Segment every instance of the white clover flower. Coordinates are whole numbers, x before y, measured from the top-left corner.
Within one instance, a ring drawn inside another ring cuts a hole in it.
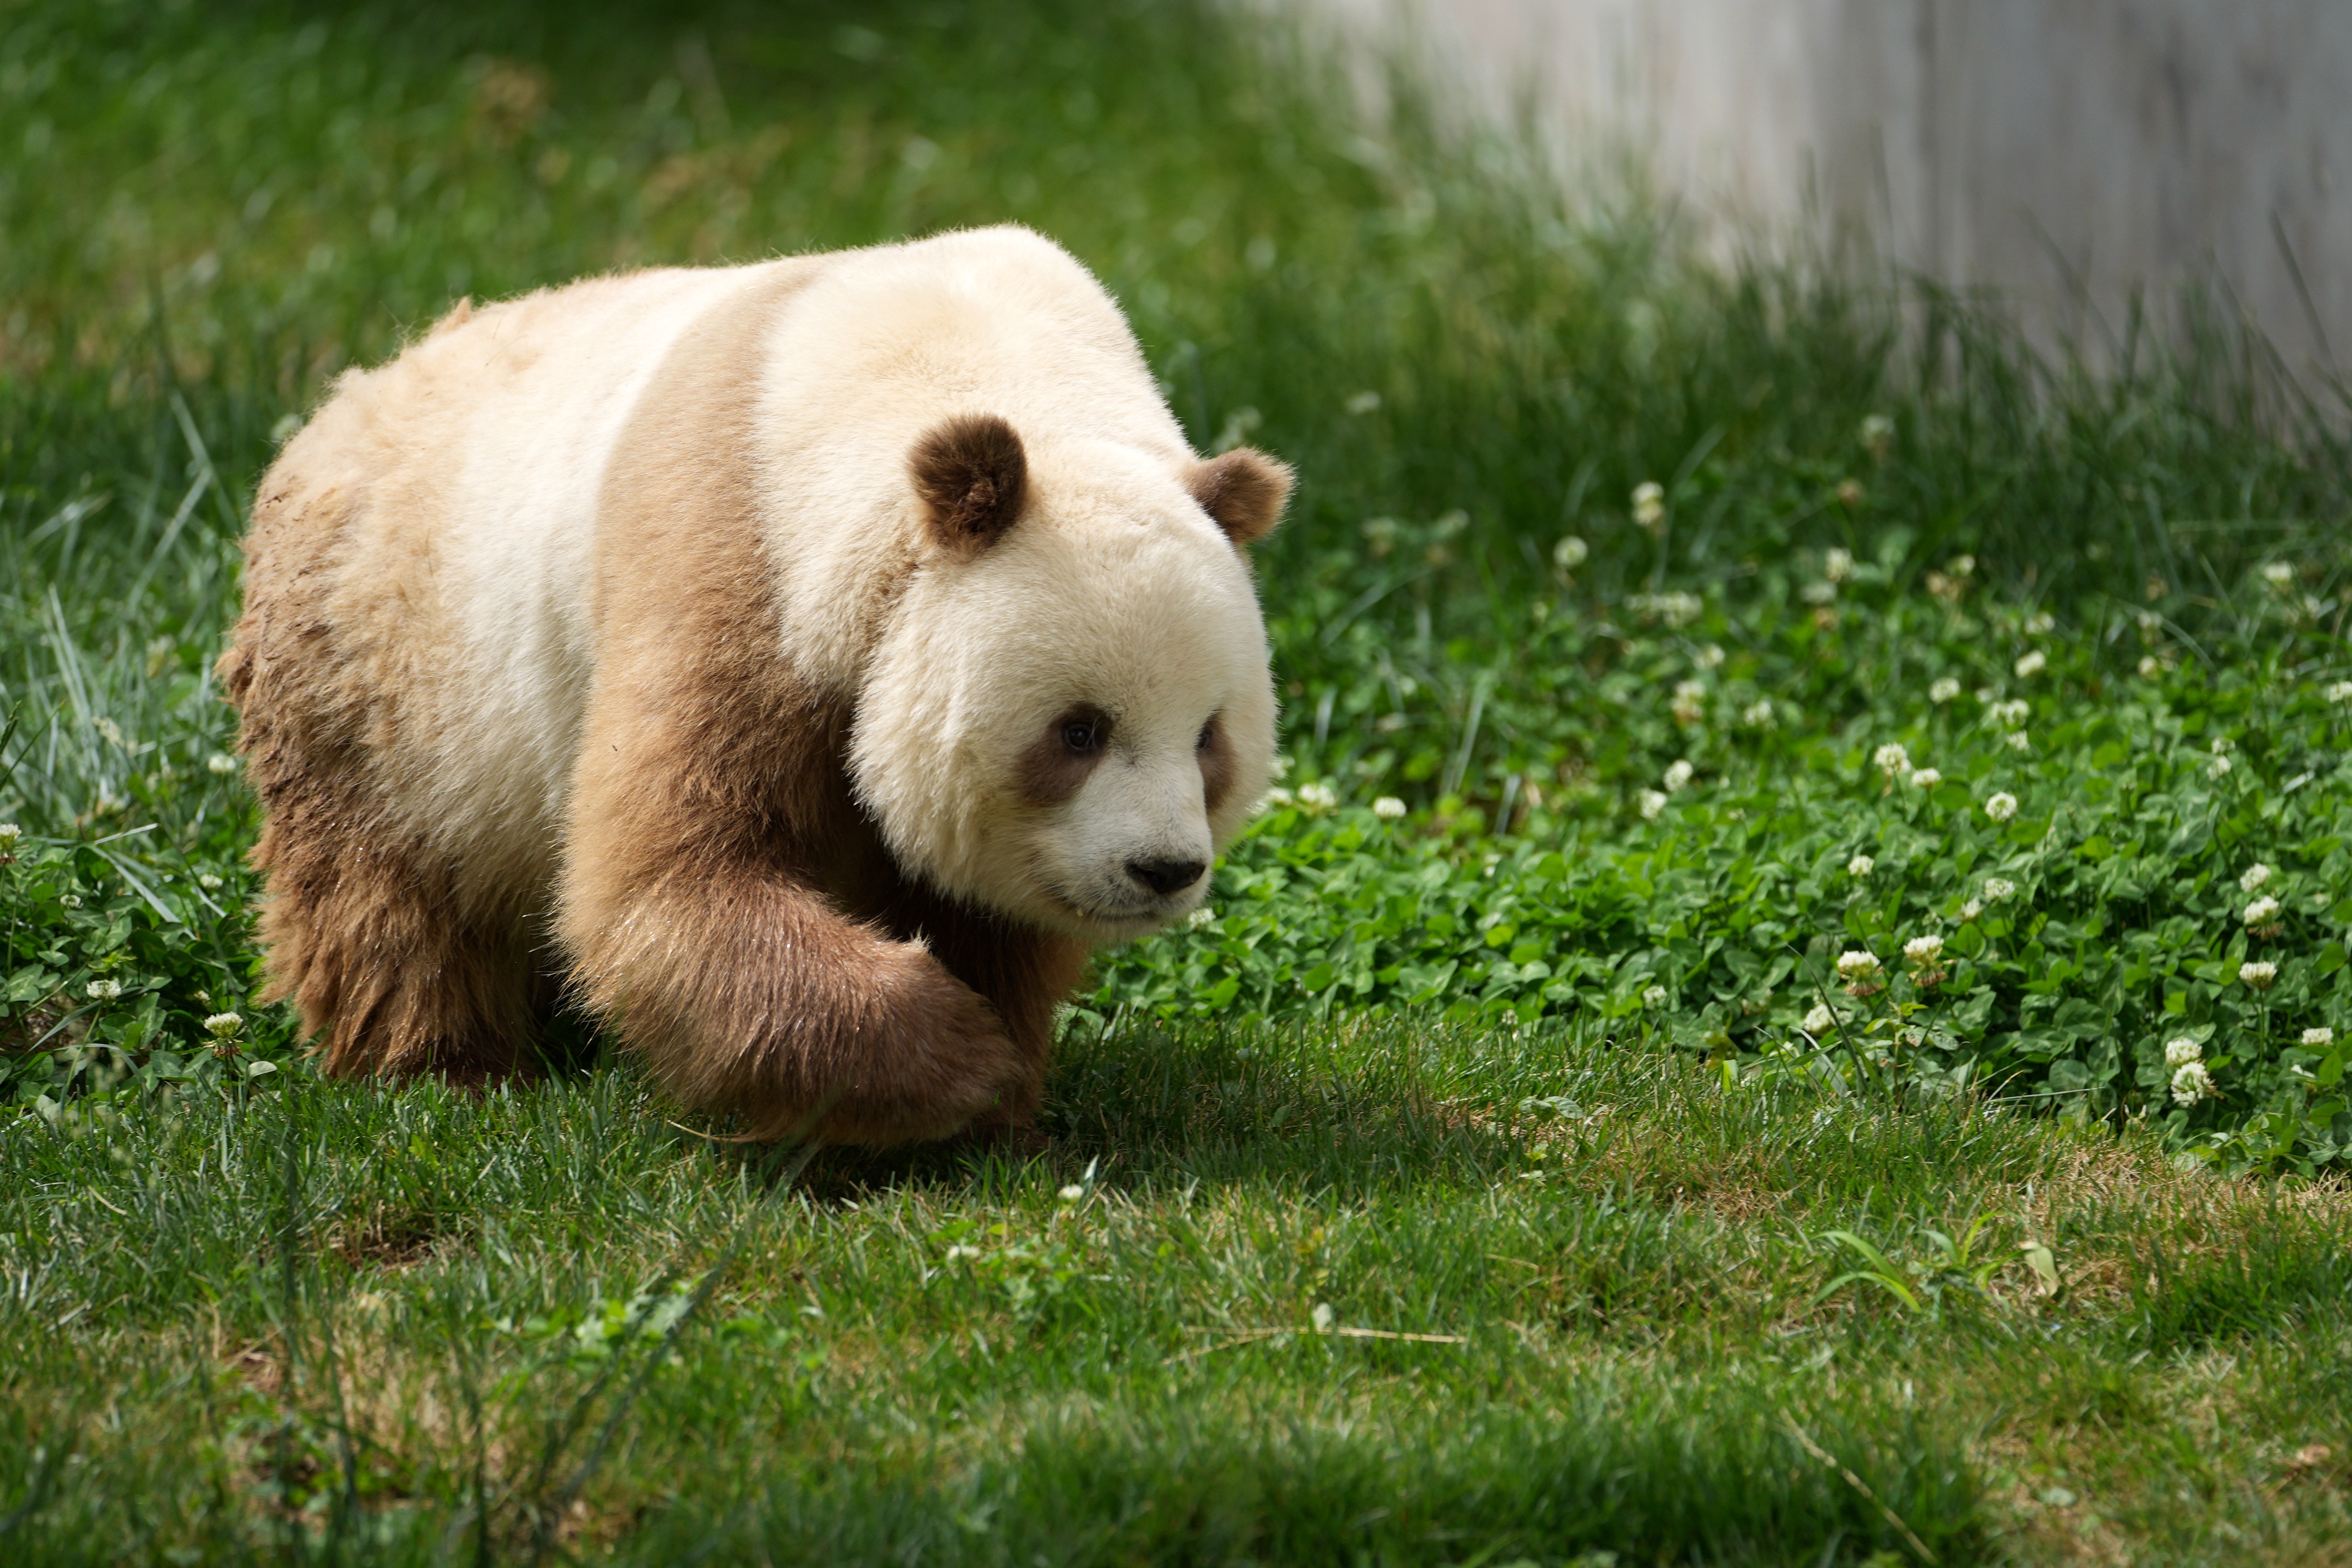
[[[82,906],[83,901],[78,894],[69,892],[59,894],[58,902],[61,906],[69,909],[77,909]]]
[[[1979,688],[1974,695],[1976,700],[1981,704],[1990,706],[1999,700],[2000,694],[1997,689],[1989,686]]]
[[[1641,995],[1644,1006],[1653,1009],[1663,1007],[1668,999],[1667,988],[1660,985],[1653,985],[1644,988]]]
[[[2300,1039],[2301,1045],[2306,1049],[2324,1050],[2333,1045],[2335,1036],[2333,1029],[2326,1025],[2303,1030]]]
[[[1939,935],[1928,934],[1906,941],[1903,946],[1906,960],[1920,967],[1931,967],[1939,960],[1945,941]]]
[[[1705,601],[1698,595],[1680,591],[1659,594],[1641,594],[1631,596],[1626,601],[1627,607],[1637,614],[1663,622],[1671,628],[1679,629],[1697,619],[1705,611]]]
[[[2208,769],[2210,776],[2217,779],[2232,772],[2234,765],[2231,758],[2225,755],[2217,754],[2209,758]]]
[[[89,982],[85,991],[89,998],[100,1000],[112,1000],[121,998],[122,990],[121,981],[113,979],[99,979]]]
[[[197,880],[201,887],[206,891],[218,891],[224,884],[224,879],[215,873],[206,873],[198,874]]]
[[[2273,875],[2273,869],[2263,862],[2254,862],[2240,877],[2242,890],[2250,894],[2257,891],[2268,883]]]
[[[2280,914],[2282,905],[2275,897],[2265,895],[2254,900],[2246,905],[2242,915],[2243,924],[2250,928],[2267,925]]]
[[[2006,702],[1992,702],[1987,706],[1987,716],[1990,722],[2002,728],[2014,729],[2023,727],[2030,715],[2031,706],[2025,699],[2020,698]]]
[[[1751,728],[1772,728],[1777,721],[1774,706],[1769,698],[1760,698],[1743,710],[1740,716],[1741,724]]]
[[[1699,669],[1710,671],[1719,668],[1726,661],[1726,653],[1719,644],[1711,643],[1703,647],[1695,657],[1695,663]]]
[[[1998,791],[1986,800],[1982,808],[1989,819],[1996,823],[2007,822],[2015,817],[2019,809],[2019,802],[2014,795],[2006,791]]]
[[[1869,855],[1858,853],[1851,858],[1847,863],[1846,870],[1849,875],[1857,879],[1868,878],[1874,870],[1874,859]]]
[[[2166,1068],[2173,1070],[2201,1060],[2201,1047],[2194,1040],[2184,1037],[2173,1039],[2165,1044],[2164,1058]]]
[[[0,822],[0,853],[13,850],[22,836],[22,831],[19,825],[14,822]]]
[[[1997,877],[1987,878],[1983,887],[1983,896],[1989,902],[2000,902],[2013,896],[2017,891],[2014,883],[2008,879]]]
[[[216,752],[207,758],[206,765],[207,770],[217,776],[226,776],[236,773],[239,768],[236,759],[227,754]]]
[[[244,1021],[240,1014],[233,1010],[207,1016],[202,1023],[205,1032],[215,1040],[225,1040],[235,1036],[241,1030]]]
[[[1884,413],[1874,413],[1864,417],[1860,425],[1859,437],[1862,444],[1874,453],[1882,452],[1893,436],[1895,428],[1893,420]]]
[[[1958,697],[1961,690],[1961,683],[1954,677],[1948,676],[1938,678],[1931,684],[1928,693],[1931,702],[1939,705],[1947,704]]]
[[[2137,673],[2143,679],[2154,679],[2161,674],[2163,667],[2160,661],[2153,654],[2142,655],[2137,664]]]
[[[1908,778],[1908,782],[1912,787],[1922,789],[1931,789],[1941,783],[1942,776],[1937,768],[1925,768],[1912,771]]]
[[[1691,782],[1695,773],[1694,766],[1686,759],[1678,759],[1668,767],[1662,779],[1663,785],[1669,793],[1678,791]]]
[[[951,1262],[961,1260],[977,1260],[982,1256],[982,1249],[971,1246],[960,1244],[949,1247],[945,1254],[945,1260]]]
[[[1655,820],[1660,816],[1668,803],[1668,797],[1663,792],[1653,789],[1643,789],[1638,796],[1637,804],[1640,814],[1644,820]]]
[[[1202,904],[1193,909],[1186,918],[1188,927],[1198,929],[1213,924],[1217,918],[1216,911],[1210,905]]]
[[[2239,973],[2240,979],[2250,988],[2257,991],[2268,991],[2276,981],[2277,967],[2273,962],[2264,960],[2242,962]]]
[[[2172,1099],[2183,1106],[2193,1105],[2202,1100],[2215,1097],[2219,1092],[2207,1067],[2200,1061],[2191,1061],[2181,1066],[2173,1074],[2170,1085]]]
[[[1866,950],[1850,950],[1842,954],[1836,961],[1836,969],[1839,975],[1851,982],[1864,979],[1879,971],[1882,964],[1876,956]]]
[[[2284,590],[2292,585],[2295,580],[2295,568],[2285,562],[2272,562],[2262,569],[2262,576],[2273,589]]]
[[[2016,676],[2021,679],[2030,678],[2042,673],[2047,666],[2046,655],[2039,649],[2028,652],[2017,659],[2013,667]]]
[[[2352,681],[2341,681],[2330,685],[2325,690],[2324,695],[2328,702],[2340,705],[2352,703]]]
[[[1826,1004],[1816,1002],[1803,1018],[1801,1027],[1808,1034],[1818,1035],[1826,1031],[1835,1025],[1835,1017]]]
[[[1706,689],[1703,684],[1696,681],[1683,681],[1676,685],[1669,711],[1677,723],[1686,726],[1697,723],[1704,717]]]
[[[1399,798],[1389,796],[1377,798],[1371,807],[1374,815],[1381,819],[1392,821],[1403,818],[1407,813],[1406,804]]]
[[[2021,729],[2010,733],[2004,738],[2004,743],[2012,749],[2021,751],[2031,750],[2031,739],[2028,732]]]
[[[1911,764],[1906,748],[1899,742],[1888,742],[1877,747],[1873,757],[1873,765],[1890,779],[1907,770]]]
[[[1338,805],[1338,797],[1335,790],[1327,784],[1318,782],[1302,785],[1296,793],[1299,803],[1314,810],[1330,810]]]
[[[1851,579],[1854,570],[1854,559],[1850,550],[1833,546],[1824,553],[1823,576],[1831,583],[1840,583]]]
[[[1265,806],[1271,808],[1288,807],[1294,803],[1295,798],[1292,791],[1285,788],[1276,787],[1268,789],[1264,798]]]
[[[2023,622],[2025,631],[2032,635],[2045,634],[2054,628],[2054,616],[2049,612],[2038,611],[2028,614]]]
[[[1663,487],[1655,482],[1646,481],[1636,486],[1632,495],[1633,515],[1637,523],[1644,528],[1656,528],[1664,521],[1665,511]]]
[[[1552,558],[1556,567],[1564,571],[1570,571],[1582,565],[1589,557],[1589,547],[1581,538],[1571,535],[1563,537],[1555,544]]]
[[[1965,922],[1973,922],[1982,914],[1983,904],[1979,899],[1971,898],[1963,903],[1960,912],[1961,919]]]
[[[1074,1205],[1082,1200],[1085,1196],[1085,1187],[1079,1184],[1064,1185],[1056,1194],[1059,1202],[1064,1205]]]
[[[1825,606],[1833,602],[1837,596],[1837,588],[1835,583],[1826,580],[1805,583],[1800,590],[1800,598],[1803,602],[1817,606]]]

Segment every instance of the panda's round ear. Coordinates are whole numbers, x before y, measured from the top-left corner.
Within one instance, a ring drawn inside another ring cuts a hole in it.
[[[1195,500],[1237,546],[1244,546],[1270,533],[1278,522],[1290,495],[1295,475],[1288,465],[1254,448],[1241,447],[1193,466],[1188,486]]]
[[[952,417],[920,438],[909,453],[909,473],[925,511],[925,530],[931,543],[960,560],[975,557],[1012,528],[1024,506],[1026,486],[1026,455],[1018,434],[1003,418],[991,414]]]

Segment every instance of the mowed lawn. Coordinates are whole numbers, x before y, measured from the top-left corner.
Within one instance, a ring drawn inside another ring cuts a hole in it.
[[[2096,382],[2028,355],[1979,310],[1881,278],[1714,270],[1632,193],[1557,192],[1515,147],[1445,131],[1400,74],[1381,120],[1290,41],[1203,7],[976,4],[597,8],[16,5],[0,26],[0,1561],[1615,1563],[2352,1563],[2352,1261],[2345,1251],[2352,866],[2344,405],[2189,303],[2152,302],[2131,363]],[[254,476],[338,368],[383,356],[447,306],[622,266],[738,259],[1012,219],[1061,238],[1118,293],[1197,445],[1265,444],[1303,473],[1291,520],[1259,554],[1291,770],[1192,925],[1103,959],[1066,1027],[1037,1156],[761,1149],[677,1112],[573,1019],[552,1031],[549,1075],[484,1094],[320,1082],[259,986],[242,855],[257,829],[210,665],[236,608],[236,539]]]

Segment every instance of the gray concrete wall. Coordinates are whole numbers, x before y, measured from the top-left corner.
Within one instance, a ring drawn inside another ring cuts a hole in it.
[[[2046,342],[2073,332],[2096,355],[2135,287],[2169,321],[2180,285],[2202,284],[2263,329],[2297,377],[2315,389],[2333,364],[2352,372],[2352,0],[1289,0],[1360,49],[1408,43],[1472,109],[1502,116],[1526,99],[1569,178],[1609,177],[1630,155],[1661,188],[1697,214],[1718,246],[1833,242],[1953,283],[1998,290]]]

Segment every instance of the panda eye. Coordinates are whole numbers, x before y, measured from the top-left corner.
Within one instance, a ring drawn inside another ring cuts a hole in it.
[[[1216,742],[1218,732],[1218,717],[1213,716],[1202,726],[1196,741],[1196,750],[1207,750]]]
[[[1091,754],[1098,747],[1100,737],[1099,727],[1096,721],[1089,719],[1066,721],[1061,731],[1063,743],[1069,751],[1076,754]]]

